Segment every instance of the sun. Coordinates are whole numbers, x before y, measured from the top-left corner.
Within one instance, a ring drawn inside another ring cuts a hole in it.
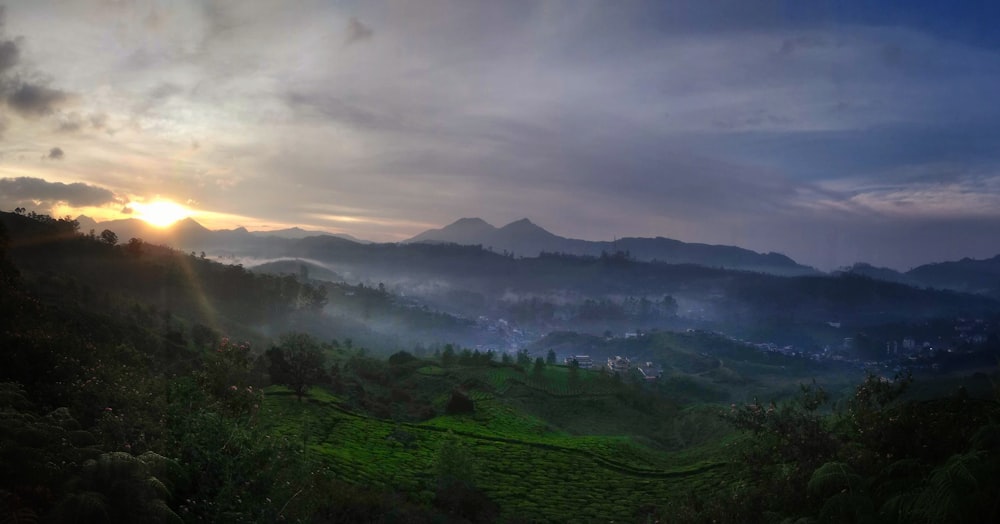
[[[136,212],[135,217],[140,219],[155,227],[161,228],[165,228],[191,215],[191,210],[179,204],[166,200],[157,200],[149,203],[133,203],[129,206]]]

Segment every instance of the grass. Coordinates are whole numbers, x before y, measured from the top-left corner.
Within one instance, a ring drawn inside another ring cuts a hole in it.
[[[299,402],[284,388],[270,388],[265,398],[264,417],[274,435],[302,442],[305,449],[345,481],[403,492],[419,503],[433,500],[438,457],[446,439],[455,439],[470,451],[476,485],[502,508],[503,516],[541,521],[632,521],[644,518],[643,508],[660,507],[692,490],[717,488],[738,465],[727,460],[726,441],[722,438],[683,453],[665,453],[620,436],[575,436],[552,428],[549,424],[503,402],[488,391],[474,391],[475,415],[442,416],[420,423],[402,423],[354,414],[342,408],[338,398],[318,388],[311,389],[308,402]]]

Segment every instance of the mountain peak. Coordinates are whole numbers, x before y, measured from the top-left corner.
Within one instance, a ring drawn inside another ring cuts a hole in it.
[[[81,214],[75,219],[79,225],[80,230],[85,230],[92,229],[97,227],[97,222],[92,218]]]
[[[535,229],[545,230],[541,226],[537,225],[527,218],[523,218],[512,222],[504,226],[500,229],[534,230]]]
[[[418,242],[441,242],[463,244],[479,244],[483,237],[495,233],[497,229],[479,217],[472,218],[462,218],[442,228],[428,230],[406,241],[407,243]]]
[[[522,219],[512,222],[501,228],[497,231],[508,234],[525,235],[532,235],[548,237],[556,237],[553,234],[541,227],[535,224],[526,218],[522,218]]]
[[[484,220],[478,217],[465,217],[459,219],[442,229],[445,229],[456,226],[461,227],[488,226],[492,228],[493,226]]]
[[[182,228],[187,230],[202,231],[208,231],[208,229],[206,228],[191,217],[187,217],[176,222],[169,227],[172,229],[180,229]]]

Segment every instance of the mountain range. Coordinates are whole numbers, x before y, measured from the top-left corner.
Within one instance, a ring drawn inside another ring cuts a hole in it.
[[[799,264],[787,256],[777,253],[760,253],[734,246],[689,243],[662,237],[649,238],[627,237],[611,241],[592,241],[562,237],[552,233],[524,218],[498,228],[479,218],[463,218],[443,228],[428,230],[409,239],[404,243],[452,243],[462,245],[480,245],[488,250],[499,251],[522,256],[534,257],[544,252],[591,256],[610,255],[621,252],[638,261],[655,261],[673,264],[694,264],[713,267],[754,271],[786,276],[816,274],[820,273],[812,267]]]
[[[991,258],[979,260],[966,258],[960,260],[926,264],[905,272],[901,272],[888,268],[872,266],[868,264],[859,263],[839,271],[843,273],[850,273],[880,280],[902,283],[912,286],[927,287],[984,295],[1000,299],[1000,254]]]
[[[628,237],[612,241],[590,241],[557,236],[525,218],[498,228],[479,218],[462,218],[442,228],[425,231],[403,242],[399,246],[456,244],[466,246],[480,246],[486,251],[513,256],[535,257],[542,253],[557,253],[588,256],[613,255],[620,252],[637,261],[654,261],[673,264],[692,264],[710,267],[752,271],[787,276],[821,274],[817,270],[797,263],[787,256],[776,253],[760,253],[734,246],[688,243],[661,237],[650,238]],[[135,218],[101,222],[80,215],[77,219],[82,232],[110,229],[124,242],[133,237],[186,250],[204,250],[214,254],[255,257],[282,257],[327,239],[349,252],[369,242],[347,235],[293,228],[273,231],[249,231],[244,228],[209,230],[190,217],[167,228],[157,228]],[[1000,255],[988,259],[976,260],[967,258],[923,265],[905,272],[860,263],[834,272],[920,287],[929,287],[985,295],[1000,299]]]
[[[982,261],[965,260],[927,266],[902,274],[861,264],[838,275],[817,274],[784,276],[704,264],[643,261],[619,251],[599,256],[569,254],[561,249],[580,245],[593,249],[592,243],[558,237],[524,219],[499,229],[477,220],[461,221],[454,227],[424,234],[409,242],[363,244],[327,234],[296,239],[254,235],[244,229],[211,231],[189,218],[169,228],[157,229],[135,220],[91,224],[79,221],[88,230],[114,230],[123,245],[132,235],[194,253],[200,250],[217,259],[277,273],[304,274],[393,290],[401,296],[414,297],[433,309],[465,318],[541,318],[542,325],[576,322],[574,328],[593,326],[579,307],[592,317],[618,322],[613,306],[644,302],[651,312],[654,304],[673,302],[681,315],[690,321],[742,327],[777,325],[825,326],[829,321],[855,326],[957,316],[977,318],[1000,310],[995,293],[995,275],[1000,273],[1000,257]],[[449,230],[465,234],[464,243],[481,240],[519,241],[548,239],[553,244],[537,257],[505,254],[479,246],[433,240]],[[692,245],[666,239],[636,239],[649,241],[654,247],[675,246],[679,248],[751,257],[769,257],[731,246]],[[30,230],[34,221],[9,213],[0,213],[0,220],[8,231]],[[970,289],[978,295],[922,288]],[[11,247],[21,249],[15,235]]]
[[[337,234],[321,231],[307,230],[297,227],[266,231],[248,231],[244,226],[232,229],[212,230],[206,228],[192,218],[185,218],[166,228],[158,228],[136,218],[132,218],[98,222],[88,216],[82,215],[76,218],[81,232],[93,230],[98,234],[105,229],[115,232],[121,241],[126,241],[131,238],[140,238],[147,242],[168,245],[179,248],[210,247],[214,245],[258,239],[277,238],[294,240],[317,236],[331,236],[363,244],[369,242],[346,234]]]

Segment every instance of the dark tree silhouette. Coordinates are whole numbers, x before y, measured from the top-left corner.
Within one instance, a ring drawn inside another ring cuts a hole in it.
[[[107,228],[101,232],[100,237],[101,241],[109,245],[116,245],[118,242],[118,238],[117,234]]]
[[[324,366],[325,359],[320,343],[307,334],[295,333],[283,336],[280,341],[280,346],[272,348],[265,353],[270,362],[269,371],[273,382],[285,385],[291,388],[300,401],[310,386],[322,379],[325,375]]]

